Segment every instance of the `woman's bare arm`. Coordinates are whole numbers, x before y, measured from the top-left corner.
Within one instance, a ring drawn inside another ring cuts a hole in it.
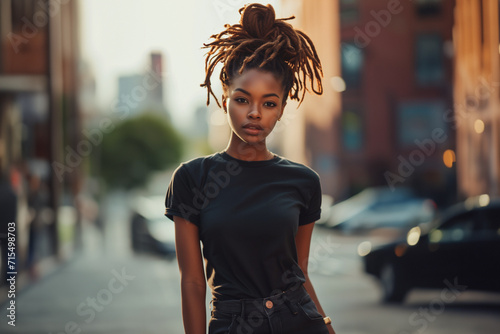
[[[178,216],[174,216],[176,253],[180,273],[181,281],[182,315],[186,334],[206,334],[206,308],[205,304],[206,298],[206,283],[198,231],[198,227],[194,224]]]
[[[320,304],[312,284],[309,278],[307,268],[308,270],[308,265],[309,253],[312,233],[315,223],[310,223],[308,224],[299,226],[295,239],[297,248],[298,263],[305,276],[306,280],[304,286],[314,302],[319,312],[325,317],[325,313]],[[332,326],[333,325],[328,325],[328,329],[330,334],[336,334]]]

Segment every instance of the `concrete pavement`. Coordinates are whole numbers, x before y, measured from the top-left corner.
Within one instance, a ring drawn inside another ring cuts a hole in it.
[[[104,205],[106,221],[104,232],[99,231],[93,224],[85,223],[83,227],[83,248],[82,252],[37,282],[25,284],[15,295],[16,310],[15,328],[7,323],[11,320],[7,317],[9,304],[3,303],[0,309],[0,333],[41,334],[113,333],[128,334],[158,333],[179,334],[183,333],[180,303],[179,274],[176,261],[148,255],[134,255],[130,248],[130,237],[129,218],[126,203],[123,198],[114,196]]]
[[[27,286],[16,295],[16,327],[11,327],[8,323],[6,304],[2,305],[0,320],[0,333],[44,334],[103,333],[137,334],[146,333],[165,333],[172,334],[183,333],[181,318],[179,287],[179,276],[176,262],[144,255],[140,256],[110,254],[102,249],[94,248],[90,252],[86,251],[38,282]]]

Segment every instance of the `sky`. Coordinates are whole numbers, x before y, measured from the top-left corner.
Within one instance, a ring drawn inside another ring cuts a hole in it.
[[[118,76],[143,73],[148,68],[150,51],[159,51],[163,54],[164,92],[167,107],[175,124],[182,128],[192,119],[193,110],[206,104],[206,90],[199,86],[204,78],[204,54],[206,50],[201,49],[202,43],[207,42],[212,34],[222,31],[225,23],[235,24],[239,21],[238,9],[248,2],[243,0],[80,0],[81,12],[81,25],[82,59],[90,65],[96,80],[97,105],[105,112],[113,110],[113,102],[118,93]],[[269,0],[262,3],[271,3],[279,12],[279,0]]]

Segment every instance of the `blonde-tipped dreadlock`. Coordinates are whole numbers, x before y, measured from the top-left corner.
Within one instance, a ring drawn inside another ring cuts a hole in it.
[[[257,68],[271,72],[281,79],[285,90],[285,101],[287,96],[301,103],[308,89],[306,83],[308,77],[309,85],[313,92],[319,95],[323,93],[321,78],[322,74],[322,67],[314,46],[309,37],[304,32],[294,29],[286,20],[294,19],[294,16],[276,20],[274,8],[270,5],[250,4],[238,10],[241,15],[240,24],[231,25],[226,24],[223,32],[211,36],[214,41],[204,44],[204,48],[210,48],[206,55],[205,66],[206,77],[204,83],[200,85],[207,88],[207,106],[210,101],[210,94],[214,97],[219,107],[220,104],[212,89],[210,80],[216,66],[220,61],[223,65],[220,76],[224,89],[228,87],[232,79],[246,69]]]

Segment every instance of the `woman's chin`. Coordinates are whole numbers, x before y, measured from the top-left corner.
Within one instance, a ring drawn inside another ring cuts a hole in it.
[[[243,143],[251,145],[261,145],[265,143],[265,141],[266,137],[262,135],[250,135],[246,133],[241,133],[237,135],[237,136]]]

